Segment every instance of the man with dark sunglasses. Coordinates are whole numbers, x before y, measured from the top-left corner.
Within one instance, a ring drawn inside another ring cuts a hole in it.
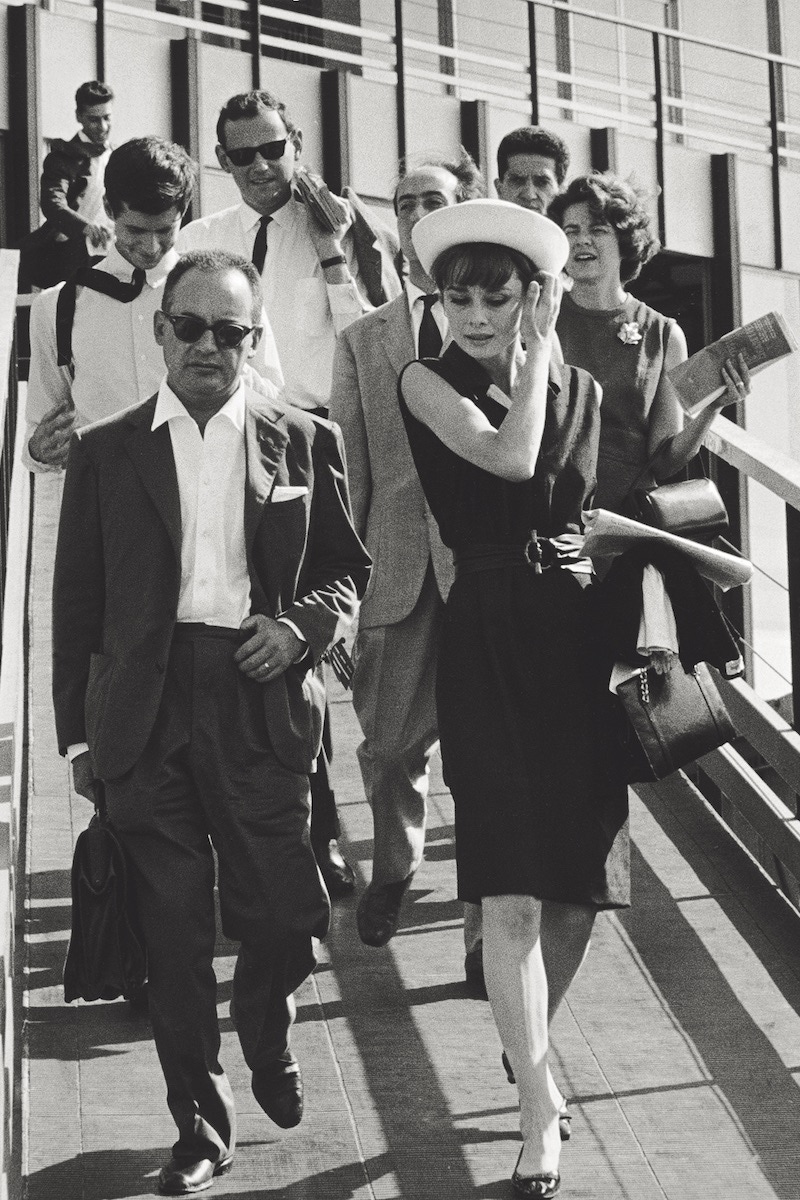
[[[376,222],[350,188],[343,198],[329,196],[334,228],[326,230],[299,197],[296,185],[303,143],[302,133],[290,118],[284,103],[265,90],[235,95],[223,106],[218,120],[216,155],[221,166],[233,179],[242,199],[237,205],[190,223],[179,233],[179,249],[222,247],[252,260],[262,276],[266,309],[275,337],[286,383],[282,396],[288,402],[319,415],[327,415],[332,379],[333,359],[337,334],[366,312],[400,294],[401,288],[394,264],[399,248],[395,236]],[[331,747],[329,722],[326,718],[324,749],[312,782],[313,807],[312,838],[326,885],[334,898],[353,891],[355,875],[338,850],[339,820],[328,770]]]
[[[369,577],[369,559],[351,524],[339,428],[250,391],[243,383],[243,366],[258,348],[262,302],[259,277],[249,261],[219,250],[189,254],[170,272],[153,326],[168,371],[156,396],[72,436],[66,473],[56,556],[53,601],[54,700],[59,747],[71,757],[75,791],[90,798],[103,786],[107,811],[130,861],[148,958],[151,1023],[178,1137],[157,1181],[163,1195],[184,1195],[203,1190],[232,1167],[236,1114],[230,1085],[221,1066],[215,973],[215,853],[224,935],[240,942],[230,1007],[258,1103],[278,1126],[290,1129],[303,1118],[303,1084],[288,1038],[295,1013],[293,993],[314,967],[313,938],[326,934],[330,909],[309,842],[309,772],[320,747],[324,702],[320,658],[351,623]]]
[[[110,415],[144,399],[157,388],[163,375],[163,357],[152,333],[153,314],[161,305],[165,280],[178,259],[175,243],[183,215],[192,198],[196,167],[182,147],[154,136],[129,140],[111,153],[105,173],[105,204],[109,219],[114,221],[115,241],[105,256],[36,298],[31,310],[31,360],[26,407],[27,435],[22,456],[28,468],[37,472],[62,470],[72,429]],[[267,322],[261,341],[264,385],[248,365],[248,382],[262,391],[274,393],[283,381],[274,341]]]

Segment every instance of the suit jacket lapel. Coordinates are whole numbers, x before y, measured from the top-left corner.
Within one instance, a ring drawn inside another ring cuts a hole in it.
[[[181,558],[181,520],[179,491],[168,423],[163,424],[153,432],[152,423],[156,401],[155,395],[136,411],[134,417],[135,426],[127,445],[128,453],[136,468],[144,487],[154,504],[169,534],[178,562]]]
[[[384,319],[386,324],[384,344],[387,355],[394,370],[398,376],[405,365],[416,357],[412,324],[405,292],[396,298],[386,310]]]
[[[245,542],[248,555],[251,551],[257,528],[274,482],[276,473],[284,457],[288,435],[282,411],[256,398],[253,393],[247,393],[245,434],[247,461],[247,479],[244,520]]]

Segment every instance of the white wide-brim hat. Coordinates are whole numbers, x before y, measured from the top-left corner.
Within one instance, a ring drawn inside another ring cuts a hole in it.
[[[493,243],[515,250],[529,258],[538,270],[556,274],[562,271],[568,258],[569,244],[561,228],[548,218],[540,214],[503,200],[475,199],[437,210],[423,217],[412,229],[413,245],[423,269],[429,274],[437,257],[452,246],[470,243]]]

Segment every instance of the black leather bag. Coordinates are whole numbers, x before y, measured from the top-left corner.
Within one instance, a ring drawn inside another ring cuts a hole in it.
[[[662,675],[650,668],[641,668],[635,676],[618,685],[617,696],[636,740],[635,753],[629,754],[628,782],[646,782],[661,779],[734,738],[736,731],[707,665],[699,662],[691,672],[686,672],[677,657],[669,672]]]
[[[146,953],[136,915],[133,891],[124,852],[101,805],[88,826],[78,837],[73,858],[71,882],[72,898],[71,936],[64,968],[64,994],[66,1003],[81,998],[85,1000],[111,1000],[121,996],[127,999],[141,991],[146,979]]]
[[[728,529],[728,514],[721,496],[715,484],[709,478],[699,478],[659,486],[646,491],[636,491],[633,495],[634,506],[638,520],[660,530],[699,541],[708,542]]]

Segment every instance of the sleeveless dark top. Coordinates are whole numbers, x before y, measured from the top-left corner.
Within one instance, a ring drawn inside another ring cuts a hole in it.
[[[431,510],[445,545],[456,550],[478,543],[509,543],[524,545],[532,528],[542,537],[552,537],[565,532],[580,533],[580,515],[594,491],[600,417],[595,385],[587,373],[571,367],[551,368],[545,428],[534,478],[524,482],[508,482],[471,464],[445,446],[427,426],[411,415],[402,396],[402,374],[398,383],[400,406],[417,470]],[[441,358],[425,360],[425,366],[441,376],[461,394],[471,398],[496,428],[509,410],[491,395],[492,381],[486,370],[453,342]]]
[[[654,481],[641,474],[649,461],[648,445],[651,410],[664,368],[666,350],[675,322],[631,296],[619,307],[609,310],[593,310],[577,305],[567,293],[563,297],[556,327],[565,361],[587,370],[602,387],[601,426],[597,473],[598,479],[596,505],[617,511],[634,484],[645,487]],[[628,326],[628,337],[641,340],[624,341],[624,326]]]

